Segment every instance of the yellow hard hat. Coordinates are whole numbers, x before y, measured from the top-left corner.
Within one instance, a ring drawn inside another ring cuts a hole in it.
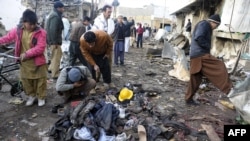
[[[124,88],[121,90],[118,98],[120,102],[121,101],[122,103],[122,101],[131,99],[133,96],[133,91],[132,91],[125,87],[126,88]]]

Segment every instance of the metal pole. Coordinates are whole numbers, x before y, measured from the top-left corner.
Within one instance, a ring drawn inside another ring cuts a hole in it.
[[[37,11],[37,0],[34,2],[36,2],[35,5],[35,14]]]
[[[163,18],[163,22],[162,27],[164,30],[165,26],[164,28],[165,21],[165,17],[166,7],[166,0],[165,0],[164,5],[164,9]]]

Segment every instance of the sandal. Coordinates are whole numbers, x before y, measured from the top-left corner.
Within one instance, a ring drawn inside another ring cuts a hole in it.
[[[139,141],[147,141],[147,136],[145,127],[142,125],[138,125],[138,131]]]

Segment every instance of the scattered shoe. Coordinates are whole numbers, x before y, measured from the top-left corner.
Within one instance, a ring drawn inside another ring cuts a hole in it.
[[[51,110],[52,113],[57,113],[58,109],[60,108],[64,108],[64,105],[62,104],[57,104],[59,105],[54,105]]]
[[[118,64],[114,64],[113,67],[119,67],[119,65]]]
[[[97,93],[96,92],[96,91],[97,90],[93,89],[88,93],[93,94]]]
[[[109,89],[109,84],[105,83],[103,85],[105,90]]]
[[[86,104],[88,105],[84,105],[86,106],[81,110],[86,114],[90,112],[89,111],[93,109],[96,103],[94,102],[96,101],[91,100]]]
[[[45,100],[43,99],[38,99],[38,106],[44,106],[45,104]]]
[[[127,137],[127,136],[125,132],[122,133],[117,135],[115,139],[115,141],[126,141]]]
[[[145,127],[142,125],[138,125],[137,129],[138,131],[139,141],[147,141],[147,136]]]
[[[188,105],[192,105],[197,106],[200,104],[192,99],[189,100],[186,100],[186,104]]]
[[[96,91],[99,92],[105,92],[106,88],[105,90],[104,86],[97,85],[95,88]]]
[[[36,98],[31,96],[30,95],[26,103],[26,106],[30,106],[33,105],[34,102]]]
[[[111,88],[115,88],[115,87],[114,83],[110,83],[109,86]]]

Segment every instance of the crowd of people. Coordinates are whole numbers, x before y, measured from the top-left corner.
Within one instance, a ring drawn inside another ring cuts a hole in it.
[[[90,91],[95,92],[96,81],[98,83],[101,75],[102,75],[104,88],[107,89],[114,86],[111,79],[111,72],[114,59],[114,65],[124,65],[124,54],[129,51],[131,35],[132,34],[134,38],[138,32],[138,40],[137,47],[142,47],[142,38],[140,38],[143,32],[141,24],[138,24],[139,28],[135,29],[134,19],[121,16],[118,16],[116,23],[110,18],[112,11],[112,7],[106,4],[102,9],[102,13],[94,19],[93,26],[91,23],[91,19],[87,16],[82,18],[76,19],[70,23],[68,19],[63,15],[65,6],[62,2],[58,1],[53,4],[53,10],[48,14],[42,28],[38,23],[38,19],[36,13],[30,9],[26,9],[23,13],[20,22],[17,27],[13,28],[8,34],[0,38],[0,44],[8,43],[14,41],[16,42],[15,51],[15,56],[21,58],[16,60],[16,61],[20,62],[20,78],[25,93],[28,97],[26,102],[26,106],[31,106],[38,98],[38,106],[44,106],[47,93],[47,80],[49,79],[56,83],[56,91],[63,96],[65,101],[67,101],[75,94],[89,94]],[[60,62],[63,55],[61,47],[63,43],[63,40],[69,40],[69,66],[60,69]],[[80,65],[75,62],[79,59]],[[49,58],[47,52],[51,52]]]
[[[35,99],[38,99],[38,106],[42,106],[45,104],[47,85],[47,72],[51,72],[50,76],[56,83],[56,91],[63,96],[66,102],[74,95],[86,95],[95,90],[96,83],[98,82],[102,74],[104,89],[114,87],[111,77],[112,66],[125,66],[124,55],[129,52],[129,47],[134,45],[133,44],[137,38],[136,45],[137,48],[143,48],[143,34],[145,30],[140,22],[136,24],[133,19],[119,15],[115,21],[111,20],[112,7],[108,5],[104,6],[100,15],[94,19],[93,26],[89,17],[85,17],[82,19],[77,19],[71,23],[71,27],[70,34],[66,34],[64,38],[70,40],[69,51],[70,55],[69,66],[60,70],[60,60],[62,56],[62,52],[61,48],[63,37],[62,39],[63,30],[67,28],[63,24],[64,3],[58,1],[54,3],[54,7],[45,22],[44,30],[37,23],[37,16],[35,12],[28,9],[24,11],[19,25],[8,33],[7,35],[0,38],[0,44],[7,43],[12,41],[16,41],[15,56],[20,57],[17,61],[20,61],[20,77],[24,91],[28,98],[26,102],[26,106],[30,106],[34,104]],[[202,75],[204,75],[222,91],[228,94],[233,85],[228,77],[225,67],[221,61],[210,55],[211,43],[211,36],[212,30],[216,28],[220,23],[220,19],[219,15],[213,15],[207,20],[199,22],[195,28],[192,36],[191,49],[190,58],[191,56],[191,77],[186,96],[186,100],[187,104],[196,104],[192,98],[200,84]],[[50,63],[47,67],[47,57],[46,51],[48,48],[51,53]],[[187,28],[187,32],[191,32],[191,22],[189,21]],[[78,59],[81,65],[77,65],[76,60]],[[151,32],[150,28],[147,29]]]

